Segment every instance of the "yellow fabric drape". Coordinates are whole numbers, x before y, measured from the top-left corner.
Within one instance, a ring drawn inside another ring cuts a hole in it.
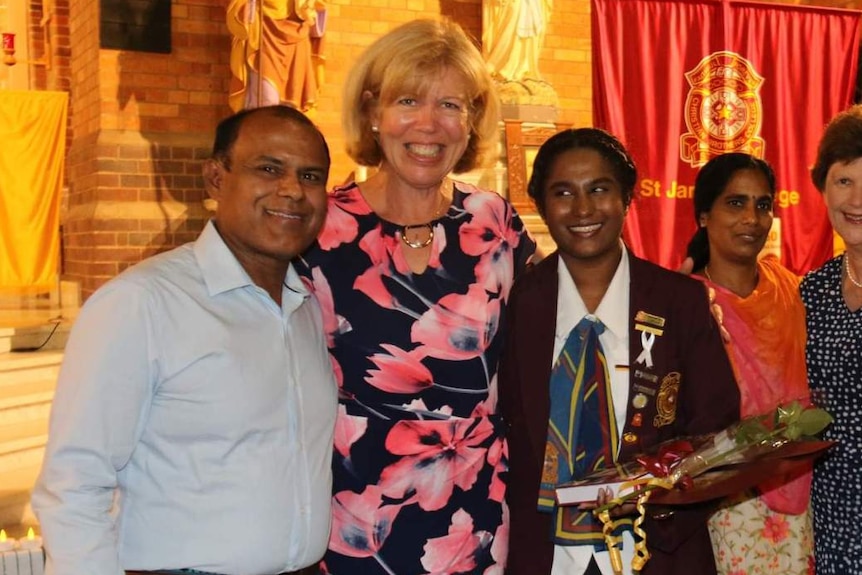
[[[5,91],[0,91],[0,291],[10,293],[32,293],[51,289],[57,282],[59,255],[59,223],[60,197],[63,180],[68,94],[64,92],[32,91]]]

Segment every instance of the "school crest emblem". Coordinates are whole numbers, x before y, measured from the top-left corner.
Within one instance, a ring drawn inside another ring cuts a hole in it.
[[[727,51],[720,51],[709,55],[685,75],[690,86],[685,105],[684,117],[688,131],[680,137],[680,158],[695,168],[704,165],[712,156],[732,152],[746,152],[758,158],[763,158],[765,144],[760,135],[762,123],[762,103],[759,91],[763,79],[755,70],[752,64],[740,55]]]

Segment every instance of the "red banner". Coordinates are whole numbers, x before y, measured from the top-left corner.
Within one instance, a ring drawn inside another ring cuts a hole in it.
[[[687,243],[695,229],[692,199],[696,171],[713,156],[732,151],[747,152],[767,160],[776,171],[778,190],[775,202],[776,225],[772,239],[786,267],[801,274],[822,264],[832,255],[832,233],[820,195],[810,182],[809,172],[824,125],[831,117],[852,103],[860,38],[860,12],[854,11],[722,0],[592,0],[593,110],[594,124],[617,135],[632,153],[638,165],[639,179],[623,235],[636,254],[675,270],[682,261]]]

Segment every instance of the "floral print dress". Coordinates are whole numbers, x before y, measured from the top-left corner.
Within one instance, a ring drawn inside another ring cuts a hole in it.
[[[511,205],[497,194],[457,183],[448,212],[434,222],[429,267],[419,275],[411,271],[405,259],[400,227],[375,215],[354,183],[337,189],[330,195],[328,219],[316,245],[304,256],[304,274],[321,304],[332,359],[340,386],[340,402],[335,434],[333,520],[329,548],[322,565],[332,575],[502,573],[508,546],[508,522],[503,503],[505,488],[501,475],[507,468],[506,449],[496,405],[496,373],[507,297],[516,274],[522,271],[536,248]]]

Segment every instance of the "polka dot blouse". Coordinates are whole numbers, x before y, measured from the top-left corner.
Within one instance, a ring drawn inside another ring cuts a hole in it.
[[[800,288],[807,315],[807,348],[806,353],[810,385],[814,401],[829,411],[835,420],[824,433],[824,438],[840,442],[815,464],[812,500],[814,519],[816,569],[817,575],[839,575],[862,574],[862,529],[859,524],[862,513],[862,309],[854,311],[848,309],[841,291],[844,265],[843,256],[831,260],[804,278]]]

